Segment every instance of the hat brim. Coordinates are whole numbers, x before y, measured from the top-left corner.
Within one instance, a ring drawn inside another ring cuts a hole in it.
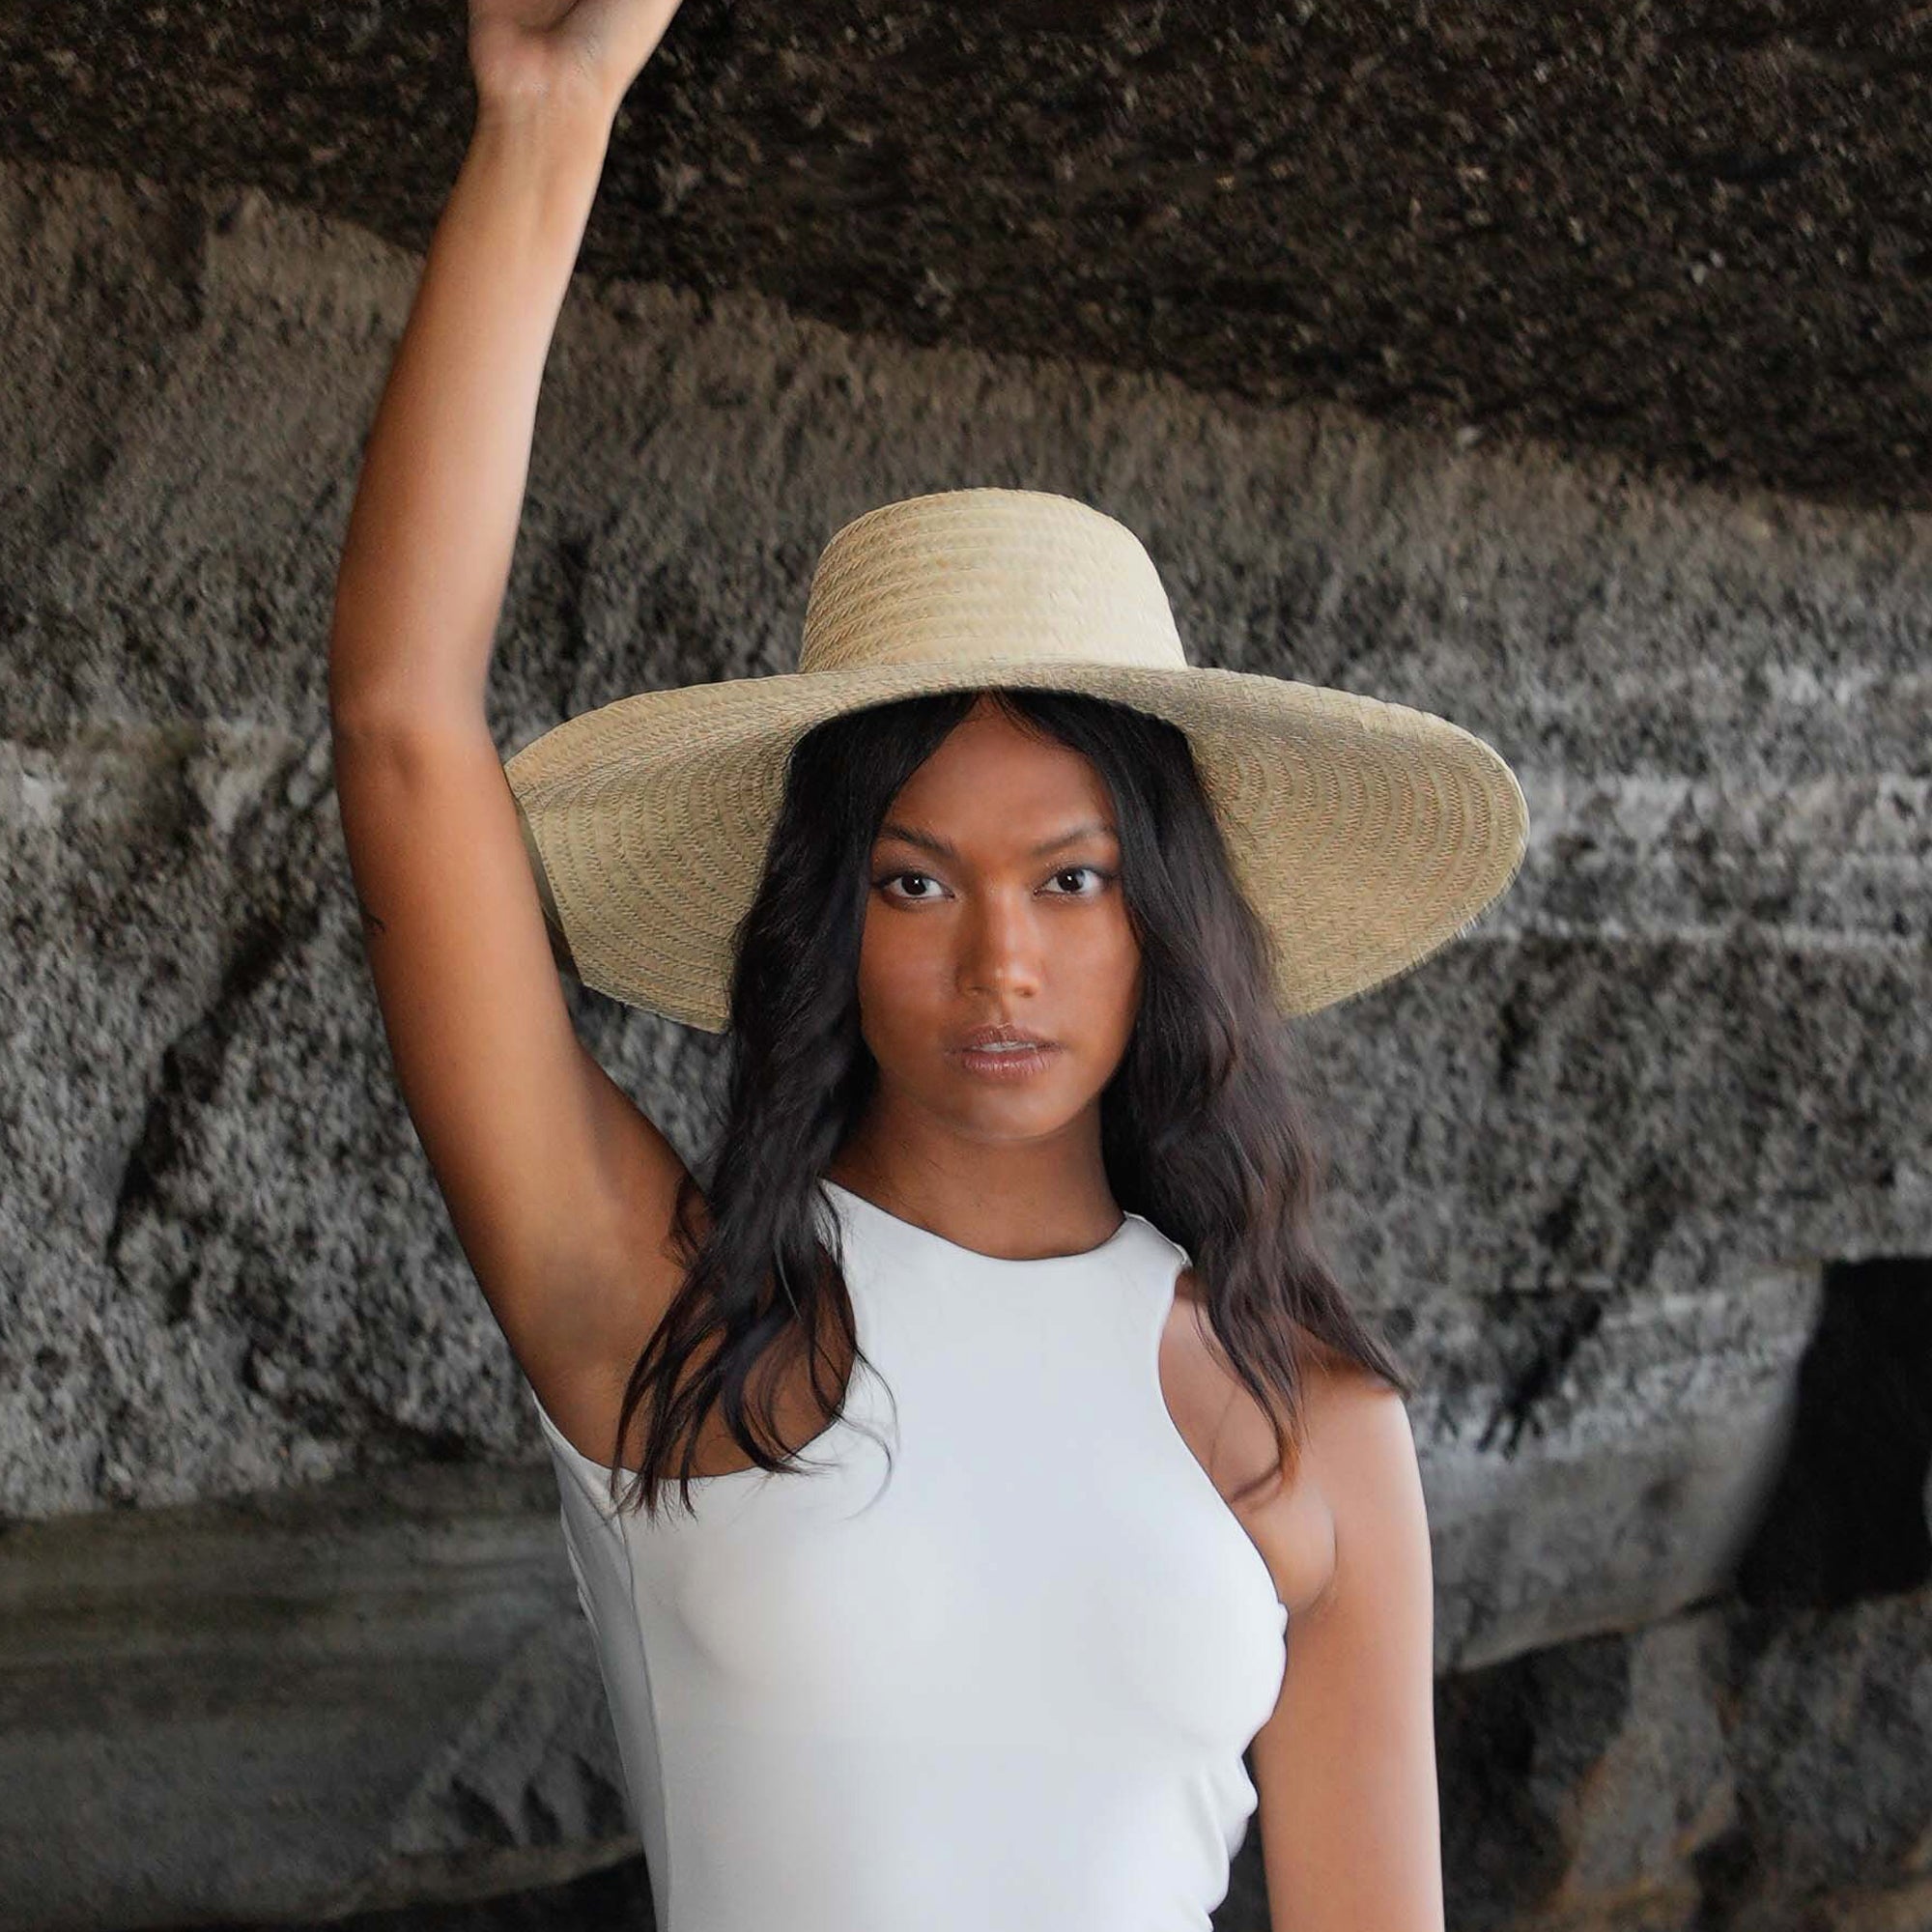
[[[1284,1014],[1309,1013],[1399,977],[1463,933],[1515,878],[1527,846],[1527,804],[1510,765],[1481,738],[1436,715],[1381,699],[1261,673],[1187,665],[1166,669],[1030,658],[773,673],[636,693],[558,724],[504,761],[549,919],[582,982],[617,1000],[714,1033],[727,1027],[732,936],[756,889],[791,748],[806,731],[835,715],[919,693],[999,685],[1077,691],[1130,703],[1186,731],[1239,883],[1269,933],[1277,1002]]]

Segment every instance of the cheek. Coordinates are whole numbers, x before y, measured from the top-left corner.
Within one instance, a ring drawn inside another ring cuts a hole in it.
[[[1142,988],[1141,963],[1137,954],[1130,954],[1121,965],[1117,979],[1110,983],[1114,1020],[1115,1043],[1117,1047],[1123,1045],[1138,1017]]]
[[[1100,921],[1077,935],[1069,934],[1064,950],[1049,967],[1046,988],[1053,1012],[1065,1023],[1069,1039],[1078,1038],[1088,1051],[1109,1057],[1117,1052],[1132,1029],[1138,1014],[1142,982],[1142,959],[1130,928],[1122,919],[1118,927]]]
[[[1122,1039],[1131,1029],[1137,1017],[1143,983],[1143,960],[1137,941],[1123,916],[1115,948],[1110,957],[1106,980],[1115,1007],[1119,1032]]]
[[[1141,965],[1139,947],[1124,912],[1112,921],[1095,922],[1092,927],[1078,935],[1069,946],[1068,963],[1089,982],[1118,989],[1131,986],[1137,981]]]
[[[908,929],[913,923],[869,917],[863,931],[858,975],[861,1005],[867,1015],[868,1029],[887,1035],[919,1027],[928,1010],[941,1003],[946,970],[944,955],[927,940]]]

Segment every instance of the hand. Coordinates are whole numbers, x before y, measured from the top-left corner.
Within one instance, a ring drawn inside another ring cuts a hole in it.
[[[481,104],[494,107],[527,108],[565,103],[585,103],[612,116],[627,90],[662,39],[681,0],[469,0],[469,54]]]

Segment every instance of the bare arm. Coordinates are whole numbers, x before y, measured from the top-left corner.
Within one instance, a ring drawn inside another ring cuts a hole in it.
[[[575,1037],[503,770],[485,720],[485,685],[525,491],[539,384],[623,92],[668,25],[677,0],[583,0],[562,11],[543,0],[473,0],[469,34],[479,104],[470,145],[439,225],[368,440],[338,577],[330,639],[329,696],[338,799],[375,986],[400,1086],[465,1250],[511,1347],[548,1406],[595,1437],[606,1414],[585,1396],[628,1367],[673,1285],[662,1246],[683,1163]]]
[[[469,730],[483,722],[486,679],[523,503],[540,380],[607,152],[609,120],[586,104],[517,110],[496,107],[480,101],[470,144],[429,248],[420,284],[369,434],[338,576],[329,662],[329,694],[333,723],[355,733]]]
[[[1444,1915],[1434,1714],[1432,1550],[1416,1453],[1406,1406],[1395,1391],[1365,1376],[1349,1374],[1324,1383],[1310,1405],[1309,1466],[1335,1518],[1335,1557],[1328,1586],[1289,1628],[1289,1660],[1276,1707],[1252,1746],[1270,1923],[1279,1932],[1443,1932]]]

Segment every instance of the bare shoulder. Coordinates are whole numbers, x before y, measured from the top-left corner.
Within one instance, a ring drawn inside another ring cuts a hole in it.
[[[1304,1438],[1312,1438],[1320,1422],[1325,1435],[1333,1433],[1337,1415],[1353,1415],[1381,1398],[1402,1406],[1395,1391],[1353,1360],[1336,1352],[1305,1327],[1292,1322],[1301,1367],[1301,1426]],[[1223,1395],[1236,1408],[1245,1434],[1255,1445],[1265,1445],[1272,1461],[1272,1435],[1269,1418],[1249,1397],[1243,1384],[1220,1362],[1202,1293],[1192,1268],[1183,1268],[1177,1279],[1170,1340],[1186,1343],[1189,1353],[1213,1362]]]
[[[1417,1451],[1406,1405],[1399,1391],[1355,1363],[1333,1364],[1309,1379],[1306,1454],[1311,1475],[1329,1506],[1336,1535],[1336,1563],[1320,1601],[1332,1599],[1340,1573],[1350,1567],[1371,1577],[1416,1555],[1427,1577],[1428,1530]]]
[[[1331,1470],[1338,1470],[1367,1455],[1384,1455],[1393,1432],[1407,1437],[1407,1410],[1399,1391],[1354,1360],[1338,1355],[1310,1339],[1304,1381],[1304,1418],[1311,1447]]]

